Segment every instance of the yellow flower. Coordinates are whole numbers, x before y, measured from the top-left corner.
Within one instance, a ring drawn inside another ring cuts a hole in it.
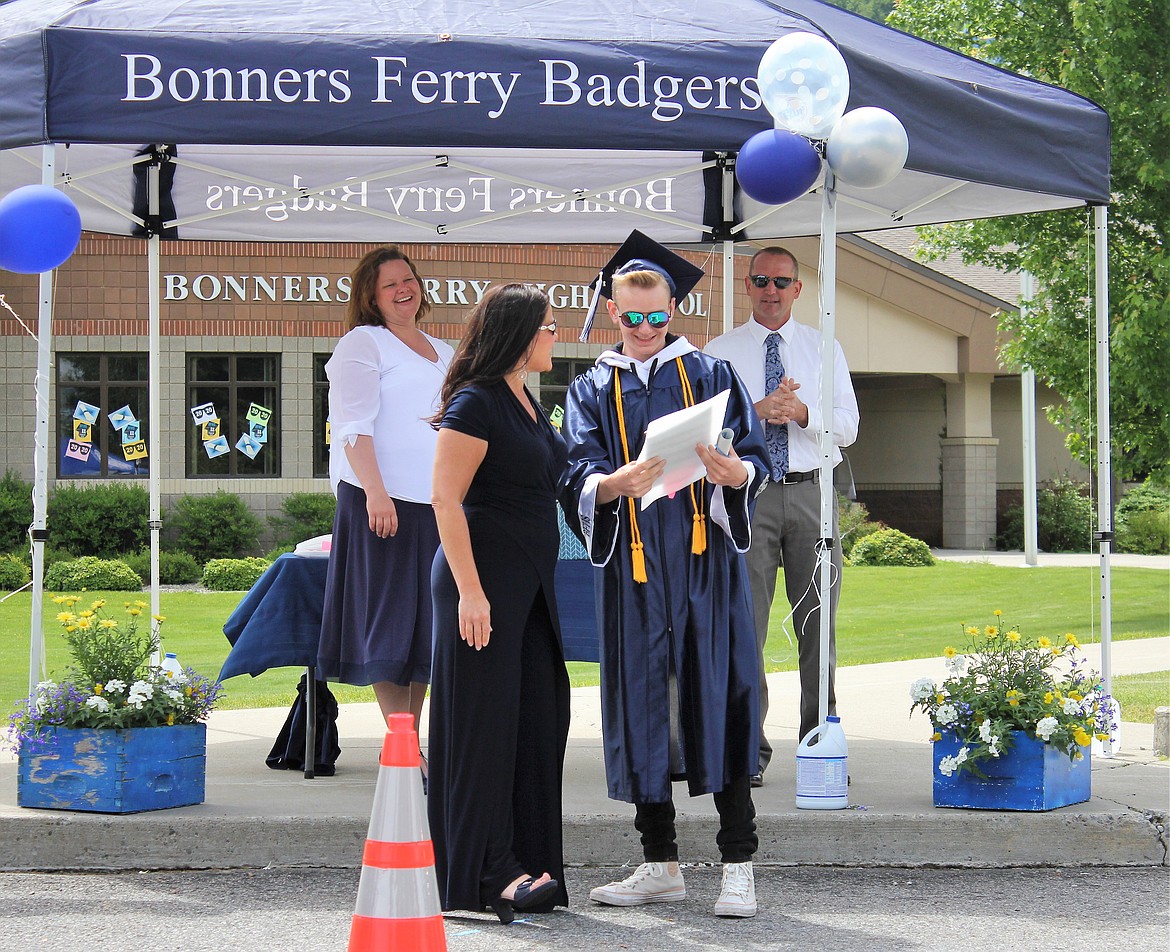
[[[931,742],[935,742],[942,739],[942,735],[938,732],[935,732],[931,735],[930,740]]]
[[[1051,640],[1044,636],[1041,636],[1037,641],[1038,647],[1043,648],[1048,648],[1052,646]]]
[[[1002,616],[1002,610],[997,609],[992,613],[997,617]]]
[[[141,609],[137,608],[127,608],[127,613],[133,617],[135,617],[141,614]]]
[[[987,625],[985,629],[985,633],[988,638],[995,638],[998,633],[998,626]]]
[[[1061,649],[1058,647],[1054,647],[1050,649],[1051,655],[1059,657],[1061,653]]]
[[[94,611],[89,609],[85,609],[78,613],[80,618],[89,618],[94,616]]]
[[[166,718],[166,722],[168,726],[173,726],[175,722],[175,717],[173,713],[169,713]]]
[[[118,622],[112,619],[103,619],[99,622],[99,626],[104,629],[116,629]]]
[[[1071,691],[1068,695],[1069,698],[1079,701],[1083,699],[1083,695],[1075,691]]]
[[[945,695],[939,692],[936,696],[936,703],[940,704],[944,703],[946,699]]]
[[[947,658],[952,658],[956,656],[957,650],[953,647],[948,646],[944,649],[943,656]]]
[[[71,633],[77,630],[77,624],[70,624],[65,627],[66,631]]]
[[[1053,694],[1050,690],[1044,696],[1043,700],[1045,704],[1051,704],[1054,698]]]
[[[189,685],[184,688],[184,693],[187,697],[191,697],[193,694],[193,690]]]
[[[1103,742],[1109,738],[1109,734],[1099,732],[1094,735],[1097,740]]]
[[[1021,637],[1020,633],[1016,630],[1011,630],[1005,636],[1007,640],[1014,643],[1019,642]]]
[[[60,595],[52,596],[52,601],[56,604],[61,604],[66,601],[65,596]]]
[[[76,621],[76,627],[82,630],[87,630],[91,627],[91,623],[89,618],[81,617]]]
[[[1066,643],[1075,647],[1079,647],[1079,641],[1073,633],[1069,632],[1064,635]]]
[[[148,602],[141,600],[136,600],[135,605],[140,608],[145,608],[148,606]]]
[[[973,636],[978,634],[978,628],[974,626],[966,627],[966,633]]]
[[[62,623],[69,623],[73,621],[75,616],[71,612],[63,611],[56,615],[58,621]]]
[[[160,615],[152,615],[153,619],[160,624],[166,620],[166,616]]]
[[[103,607],[106,603],[106,599],[97,599],[92,603],[91,608],[96,611]]]
[[[104,685],[102,684],[98,683],[94,685],[94,695],[101,695],[104,689]]]
[[[1091,737],[1083,728],[1079,727],[1073,732],[1073,738],[1076,744],[1082,747],[1087,746],[1091,743]]]

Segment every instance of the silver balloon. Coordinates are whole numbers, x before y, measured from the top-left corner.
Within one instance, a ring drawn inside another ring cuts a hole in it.
[[[893,180],[904,167],[908,154],[908,136],[902,124],[892,113],[877,107],[862,107],[847,112],[834,127],[826,142],[826,159],[840,182],[862,188],[877,188]]]
[[[763,102],[774,118],[777,127],[811,138],[825,138],[844,113],[849,93],[848,69],[842,56],[835,46],[823,37],[807,32],[795,32],[786,35],[772,43],[760,60],[757,77]]]

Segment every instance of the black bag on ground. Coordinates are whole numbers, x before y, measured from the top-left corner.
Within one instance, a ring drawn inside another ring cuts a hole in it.
[[[306,675],[302,675],[297,690],[297,696],[266,760],[267,766],[273,769],[304,770],[307,709],[306,695]],[[314,771],[316,775],[331,776],[335,774],[335,763],[341,752],[337,727],[338,704],[326,681],[316,680],[316,738]]]

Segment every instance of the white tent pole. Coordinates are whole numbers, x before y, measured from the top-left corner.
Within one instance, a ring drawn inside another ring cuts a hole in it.
[[[46,541],[48,472],[49,468],[50,372],[52,337],[52,303],[53,271],[45,271],[39,275],[38,306],[37,363],[34,387],[36,410],[34,447],[33,521],[30,531],[32,551],[32,578],[30,626],[29,694],[43,678],[46,672],[43,620],[44,545]],[[42,147],[42,184],[53,186],[55,182],[55,144]]]
[[[734,257],[735,241],[730,237],[722,242],[723,262],[722,302],[723,306],[723,334],[733,329],[735,321],[734,308],[735,280],[735,268]],[[734,221],[734,163],[726,162],[722,167],[721,198],[724,226],[731,225]]]
[[[161,432],[162,426],[160,404],[161,367],[160,352],[160,291],[161,287],[160,240],[160,165],[156,160],[148,166],[148,210],[150,226],[148,241],[148,326],[149,330],[148,383],[149,430],[148,434],[149,484],[150,573],[151,633],[157,656],[156,661],[161,663],[159,623],[156,619],[160,614],[160,581],[161,475],[159,469],[161,462]]]
[[[1022,478],[1025,564],[1029,566],[1036,566],[1038,562],[1037,533],[1037,467],[1035,413],[1035,371],[1028,366],[1021,374],[1021,395],[1023,474]],[[1034,296],[1034,286],[1033,275],[1027,271],[1021,271],[1020,276],[1021,318],[1025,315]]]
[[[820,450],[821,544],[818,549],[820,610],[819,617],[820,660],[818,700],[818,724],[824,724],[828,713],[829,679],[829,653],[832,600],[832,575],[831,546],[833,542],[833,508],[835,504],[833,481],[833,427],[835,351],[836,205],[835,174],[826,167],[822,209],[820,286],[822,306],[821,321],[821,415]]]
[[[1097,503],[1098,529],[1095,538],[1099,545],[1100,562],[1101,634],[1101,668],[1105,692],[1112,696],[1111,643],[1111,587],[1110,550],[1113,536],[1112,525],[1109,359],[1108,208],[1102,204],[1094,209],[1095,235],[1095,283],[1097,419]],[[1113,757],[1116,737],[1112,736],[1101,745],[1105,757]],[[1115,708],[1115,715],[1119,717],[1119,708]]]

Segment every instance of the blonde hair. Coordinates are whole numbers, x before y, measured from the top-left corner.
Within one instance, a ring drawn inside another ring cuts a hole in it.
[[[628,287],[642,289],[652,289],[656,287],[661,287],[666,289],[672,299],[674,295],[667,280],[661,273],[651,270],[641,270],[615,275],[611,278],[611,288],[615,296],[618,291]]]

